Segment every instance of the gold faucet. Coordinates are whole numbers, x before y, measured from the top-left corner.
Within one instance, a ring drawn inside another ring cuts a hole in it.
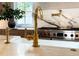
[[[34,20],[34,36],[33,41],[34,39],[33,43],[33,47],[39,47],[38,40],[39,36],[38,38],[38,33],[37,20],[38,18],[43,19],[43,14],[42,10],[40,6],[39,6],[35,9]]]
[[[59,13],[52,14],[52,16],[60,16],[62,12],[62,10],[59,10]]]

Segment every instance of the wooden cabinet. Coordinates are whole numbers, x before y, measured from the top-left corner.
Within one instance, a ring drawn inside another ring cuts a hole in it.
[[[10,35],[20,36],[24,37],[24,35],[25,31],[21,29],[17,30],[19,29],[11,29],[9,33],[10,33]]]
[[[50,38],[50,31],[46,30],[39,30],[38,33],[40,38]]]
[[[10,29],[9,32],[10,35],[19,36],[20,36],[24,37],[25,33],[25,30],[23,29],[18,29],[20,30],[16,29]],[[0,29],[0,35],[5,35],[6,34],[5,30],[7,29]],[[27,33],[27,32],[26,31],[26,33]]]

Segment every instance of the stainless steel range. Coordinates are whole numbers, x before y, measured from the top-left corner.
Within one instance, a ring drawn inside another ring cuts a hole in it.
[[[50,34],[52,38],[64,39],[65,40],[79,40],[79,30],[49,30],[51,31]]]

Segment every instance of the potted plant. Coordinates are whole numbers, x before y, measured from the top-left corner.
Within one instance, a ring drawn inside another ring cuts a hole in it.
[[[16,24],[14,20],[15,18],[16,20],[22,18],[24,15],[25,13],[26,12],[20,9],[13,9],[6,3],[7,4],[3,4],[2,7],[3,7],[1,11],[0,12],[0,19],[8,20],[8,25],[10,28],[14,28]]]

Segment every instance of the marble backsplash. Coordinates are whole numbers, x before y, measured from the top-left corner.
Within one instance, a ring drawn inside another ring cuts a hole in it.
[[[43,14],[44,20],[48,21],[52,23],[54,23],[58,25],[62,28],[71,28],[71,27],[75,28],[79,28],[79,8],[76,8],[72,9],[62,9],[62,14],[68,18],[69,19],[64,18],[61,14],[59,18],[59,16],[53,16],[50,14],[54,13],[58,13],[58,10],[43,10]],[[44,21],[38,20],[38,27],[53,27],[53,26],[46,23]]]

